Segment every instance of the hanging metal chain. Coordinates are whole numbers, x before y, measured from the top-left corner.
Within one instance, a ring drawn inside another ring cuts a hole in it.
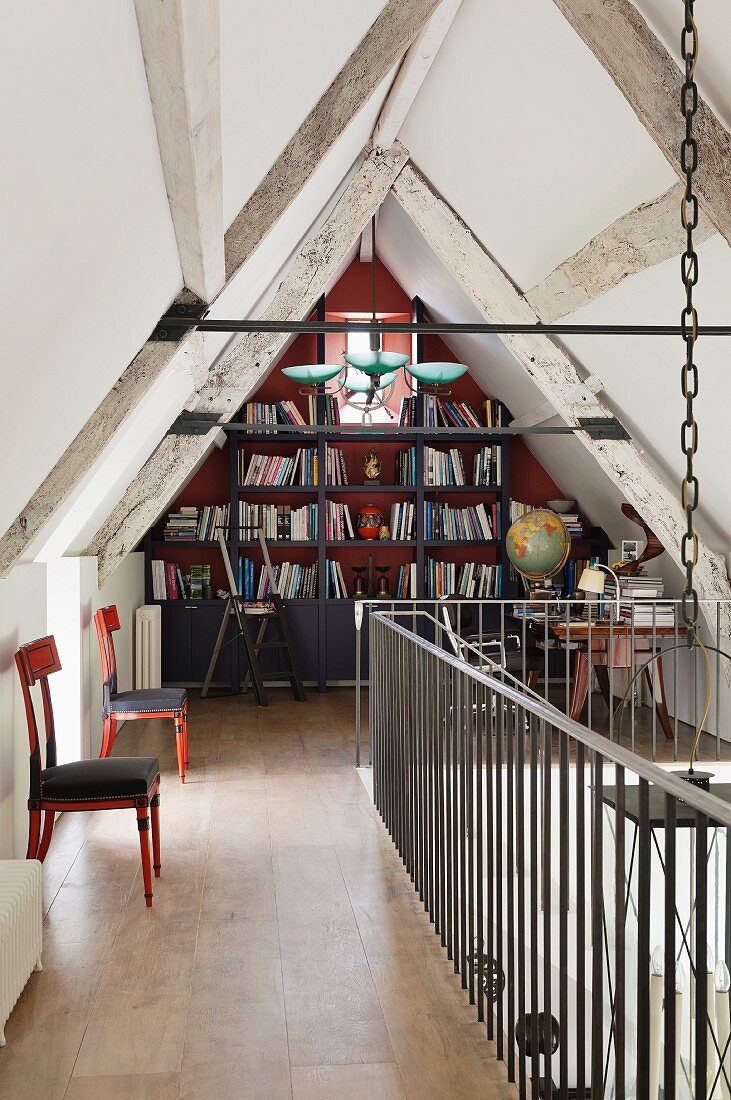
[[[681,329],[686,348],[686,358],[681,371],[682,393],[686,400],[686,415],[681,428],[681,446],[686,458],[686,471],[682,484],[682,503],[686,514],[687,528],[681,540],[681,561],[686,573],[686,580],[682,598],[682,609],[688,647],[695,645],[698,616],[698,596],[694,586],[694,568],[698,559],[698,536],[694,529],[694,513],[698,505],[699,487],[693,464],[698,445],[698,430],[694,412],[694,400],[698,393],[698,369],[693,357],[698,333],[698,316],[693,301],[693,290],[698,280],[698,256],[694,249],[693,232],[698,226],[698,199],[693,189],[694,175],[698,165],[698,145],[692,128],[698,105],[698,92],[694,77],[698,54],[698,34],[694,18],[694,0],[685,0],[685,21],[681,36],[681,53],[685,68],[685,77],[681,91],[681,111],[685,120],[685,136],[681,144],[680,161],[686,183],[681,205],[681,220],[686,233],[686,249],[681,258],[681,275],[686,294],[686,302],[681,314]]]

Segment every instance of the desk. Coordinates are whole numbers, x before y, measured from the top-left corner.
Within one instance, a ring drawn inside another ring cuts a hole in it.
[[[652,655],[654,642],[654,652],[659,653],[661,640],[676,639],[675,626],[656,627],[635,625],[633,631],[628,623],[614,623],[611,628],[609,622],[593,621],[591,625],[591,653],[589,653],[589,623],[584,622],[548,621],[548,636],[562,649],[568,644],[577,646],[569,711],[570,718],[578,720],[586,701],[592,665],[595,670],[602,694],[608,707],[614,706],[610,694],[609,668],[636,668]],[[663,676],[662,657],[658,656],[653,665],[645,669],[645,674],[665,737],[669,740],[673,740],[673,731],[667,709]],[[534,636],[545,639],[546,622],[537,620],[530,623],[530,629]],[[684,636],[684,628],[677,627],[677,638]]]

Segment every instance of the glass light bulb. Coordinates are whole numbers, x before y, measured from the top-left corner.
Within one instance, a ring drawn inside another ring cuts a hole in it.
[[[716,965],[714,974],[716,990],[720,992],[728,992],[731,988],[731,975],[725,961],[719,960]]]
[[[665,959],[664,950],[661,946],[657,946],[652,952],[651,961],[651,965],[652,973],[657,976],[663,976],[665,972]]]
[[[685,989],[686,981],[685,971],[681,963],[677,963],[675,971],[675,993],[683,993]]]

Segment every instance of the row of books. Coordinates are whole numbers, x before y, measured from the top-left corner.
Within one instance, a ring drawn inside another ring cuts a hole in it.
[[[303,425],[306,423],[295,403],[289,400],[285,400],[274,403],[250,402],[245,405],[243,419],[248,424],[256,425],[279,424]]]
[[[163,540],[172,542],[211,541],[216,538],[218,529],[222,528],[226,539],[228,534],[230,506],[226,504],[221,506],[204,506],[200,509],[193,506],[182,506],[178,511],[169,514],[163,531]]]
[[[316,447],[301,448],[292,456],[252,454],[249,462],[248,469],[244,472],[246,457],[242,451],[239,455],[239,480],[242,485],[261,486],[318,485],[318,459]]]
[[[397,502],[392,505],[390,517],[390,524],[391,540],[411,540],[415,539],[416,523],[416,511],[414,502]]]
[[[458,508],[436,501],[426,501],[424,505],[424,527],[426,540],[483,541],[487,541],[499,538],[499,505],[495,503]]]
[[[492,444],[482,447],[474,459],[473,470],[473,482],[476,486],[493,485],[502,485],[502,447],[498,444]]]
[[[502,567],[498,565],[491,565],[473,562],[460,565],[450,562],[444,562],[428,559],[425,568],[425,599],[437,599],[447,595],[454,595],[477,599],[499,598],[502,593]]]
[[[317,578],[318,572],[317,562],[306,565],[295,563],[283,562],[272,566],[279,594],[286,599],[315,599],[318,594]],[[265,599],[271,595],[271,585],[265,567],[256,563],[249,557],[240,557],[238,568],[238,587],[243,599],[248,602]]]
[[[326,525],[326,540],[331,541],[350,540],[354,539],[355,535],[349,508],[346,504],[327,500],[326,505],[325,521]]]
[[[344,453],[341,448],[334,447],[326,445],[326,484],[331,485],[348,485],[348,479]]]
[[[396,453],[396,484],[403,486],[411,486],[416,485],[416,469],[417,465],[416,452],[416,446],[413,445]]]
[[[157,600],[178,599],[202,599],[206,588],[211,584],[211,564],[203,564],[191,565],[189,578],[184,577],[180,567],[177,563],[153,559],[151,563],[153,598]]]
[[[336,395],[326,394],[319,397],[324,403],[324,423],[328,425],[340,425],[340,417],[339,404]],[[317,413],[317,402],[318,398],[315,394],[308,397],[308,406],[309,424],[316,424],[320,423]]]
[[[340,562],[328,559],[326,562],[326,598],[343,599],[349,598]]]
[[[473,407],[465,402],[446,401],[431,394],[424,394],[423,414],[425,427],[442,427],[475,428],[483,426]],[[417,397],[411,396],[402,399],[399,417],[399,427],[415,427],[417,416]],[[488,422],[486,426],[500,426],[500,402],[485,401],[485,414],[498,419],[496,423]],[[488,405],[490,410],[488,415]]]
[[[276,541],[299,541],[316,540],[318,536],[318,508],[316,503],[309,503],[297,508],[289,505],[259,504],[239,501],[239,518],[240,538],[244,541],[255,539],[257,530],[261,530],[266,539]]]
[[[450,448],[447,452],[441,451],[429,446],[424,447],[424,484],[428,486],[465,485],[466,481],[463,460],[460,450],[456,447]]]

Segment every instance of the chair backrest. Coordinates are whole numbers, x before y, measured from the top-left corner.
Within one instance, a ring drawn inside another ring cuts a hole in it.
[[[121,627],[116,605],[110,605],[99,610],[93,615],[98,639],[103,685],[103,703],[105,712],[108,711],[112,696],[116,694],[118,689],[116,656],[112,634]]]
[[[30,689],[36,684],[40,685],[44,719],[45,767],[54,767],[57,760],[54,717],[48,680],[49,675],[60,670],[61,666],[54,637],[48,636],[21,646],[15,656],[25,707],[30,749],[30,798],[40,798],[43,767],[40,739],[33,701]]]

